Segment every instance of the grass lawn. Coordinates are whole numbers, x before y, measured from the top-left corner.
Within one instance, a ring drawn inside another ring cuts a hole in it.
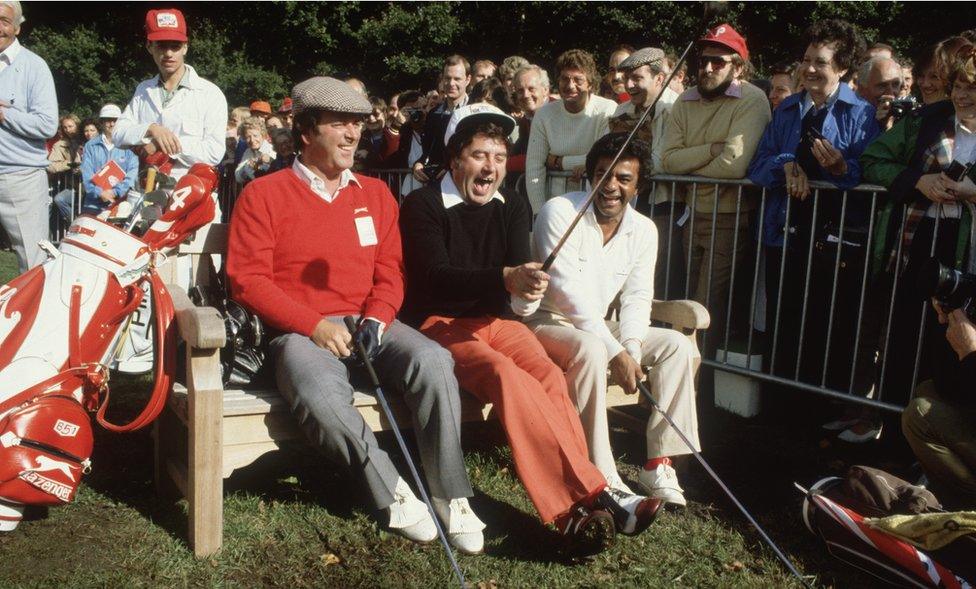
[[[0,535],[0,587],[141,587],[271,586],[276,587],[439,587],[452,585],[452,573],[438,543],[420,547],[381,530],[362,503],[359,488],[344,474],[328,467],[310,449],[300,446],[270,458],[261,468],[237,474],[227,483],[223,551],[211,559],[196,561],[186,546],[186,505],[157,498],[153,488],[151,434],[144,432],[120,436],[98,429],[93,467],[74,504],[37,513],[12,533]],[[621,537],[612,549],[586,565],[565,563],[557,557],[558,535],[540,525],[517,477],[497,424],[473,424],[463,433],[468,468],[476,493],[471,505],[488,525],[486,554],[458,560],[470,583],[478,587],[799,587],[693,458],[679,463],[679,472],[691,504],[685,512],[664,512],[653,526],[638,538]],[[814,585],[828,587],[872,587],[878,583],[831,558],[800,520],[800,496],[792,487],[793,480],[808,485],[825,475],[840,473],[848,462],[894,467],[880,462],[886,448],[844,449],[822,441],[813,419],[824,402],[792,392],[787,401],[794,419],[742,419],[703,409],[701,428],[706,458]],[[644,437],[615,429],[613,439],[624,477],[635,481]],[[131,400],[148,392],[142,382],[115,380],[115,395]],[[0,283],[17,273],[10,253],[0,252]],[[383,438],[392,455],[399,455],[392,437]]]

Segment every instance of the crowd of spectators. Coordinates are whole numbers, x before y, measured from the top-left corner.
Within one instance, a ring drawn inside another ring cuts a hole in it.
[[[730,302],[732,284],[752,249],[762,252],[765,310],[756,326],[780,337],[768,350],[778,358],[775,374],[870,397],[883,377],[888,402],[908,404],[916,419],[905,429],[935,445],[933,430],[917,425],[928,409],[911,398],[913,384],[935,379],[934,389],[959,387],[959,352],[946,338],[947,309],[927,308],[928,321],[918,322],[920,267],[933,253],[943,264],[969,271],[976,185],[967,174],[976,157],[976,75],[972,30],[902,56],[886,43],[867,44],[856,26],[832,19],[808,28],[795,61],[775,64],[763,79],[755,76],[746,40],[729,24],[714,27],[699,43],[689,67],[659,47],[616,46],[604,62],[585,50],[570,49],[555,57],[552,69],[512,55],[499,63],[452,54],[444,59],[436,87],[402,89],[387,98],[370,93],[368,79],[343,80],[372,105],[355,156],[355,170],[405,169],[398,196],[438,183],[448,170],[445,133],[454,110],[469,104],[489,103],[515,119],[506,166],[531,207],[536,215],[550,198],[581,189],[587,180],[586,157],[595,143],[610,132],[633,132],[651,147],[644,168],[655,174],[694,175],[722,181],[748,179],[763,189],[762,194],[730,184],[698,184],[693,193],[677,185],[641,186],[634,206],[652,219],[660,235],[654,288],[664,297],[664,282],[688,284],[686,295],[707,306],[712,318],[711,333],[721,334],[733,316],[749,316],[750,309]],[[102,209],[122,197],[138,176],[138,159],[113,144],[112,131],[121,109],[108,103],[94,120],[64,113],[48,146],[48,175],[81,170],[83,192],[60,192],[53,199],[62,215]],[[291,98],[275,103],[259,98],[228,113],[222,174],[241,187],[256,178],[292,166],[295,155]],[[869,411],[849,412],[831,424],[848,442],[868,441],[881,434],[877,416]],[[111,190],[93,187],[90,177],[112,159],[125,171],[125,179]],[[842,196],[860,183],[879,184],[888,190],[878,203]],[[882,375],[878,359],[884,353],[899,358],[913,357],[921,345],[921,362],[894,361]],[[871,299],[863,315],[858,308],[865,285]],[[946,176],[953,162],[964,165],[963,175]],[[843,270],[837,271],[838,244],[843,244]],[[813,195],[812,181],[832,185]],[[931,470],[939,473],[938,457],[929,456]],[[886,331],[882,324],[885,316],[896,317]],[[826,350],[832,348],[832,365],[825,366]],[[657,105],[635,131],[649,105]],[[865,241],[871,225],[875,243]]]

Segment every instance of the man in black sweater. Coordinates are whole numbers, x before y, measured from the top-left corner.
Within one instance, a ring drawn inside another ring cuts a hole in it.
[[[577,413],[569,398],[565,378],[529,329],[514,317],[535,311],[548,285],[548,275],[541,271],[541,264],[530,262],[529,234],[532,214],[524,196],[498,192],[504,177],[509,146],[507,138],[516,122],[493,106],[481,103],[456,109],[444,134],[451,168],[439,183],[408,194],[399,213],[408,287],[400,317],[452,352],[459,384],[476,397],[495,406],[511,446],[516,471],[544,522],[554,522],[567,537],[575,554],[590,555],[609,547],[616,531],[633,535],[645,529],[653,520],[661,502],[608,488],[605,479],[589,460],[584,434]]]

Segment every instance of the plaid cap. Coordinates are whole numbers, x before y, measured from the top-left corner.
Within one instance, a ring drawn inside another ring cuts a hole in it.
[[[317,76],[296,84],[292,91],[292,99],[293,111],[296,116],[305,110],[312,109],[341,113],[368,115],[372,112],[372,107],[368,99],[343,81],[330,77]]]
[[[666,57],[663,50],[655,47],[647,47],[640,49],[633,53],[618,65],[617,70],[631,70],[646,65],[654,65],[663,63]]]

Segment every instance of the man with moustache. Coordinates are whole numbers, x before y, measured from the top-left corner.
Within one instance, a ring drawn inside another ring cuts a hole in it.
[[[193,67],[185,63],[188,47],[187,25],[183,13],[177,9],[161,9],[147,11],[145,26],[147,37],[146,47],[158,69],[158,75],[139,84],[130,102],[117,122],[113,134],[114,143],[121,148],[135,149],[145,157],[156,157],[164,162],[161,168],[176,179],[182,177],[193,164],[201,162],[213,166],[219,165],[226,151],[225,141],[228,112],[226,98],[217,86],[199,76]]]
[[[460,400],[451,357],[444,349],[395,318],[403,299],[404,283],[397,203],[384,182],[350,172],[365,117],[373,110],[368,100],[347,84],[334,78],[314,77],[293,88],[293,139],[300,153],[291,168],[255,180],[247,186],[236,203],[230,229],[227,272],[234,298],[255,312],[273,332],[270,347],[279,386],[307,436],[332,461],[345,466],[363,479],[373,505],[387,514],[389,528],[411,540],[424,543],[436,539],[437,529],[424,503],[417,499],[354,406],[350,372],[358,367],[350,358],[356,346],[364,346],[386,391],[400,391],[411,413],[421,458],[435,510],[444,523],[449,541],[463,553],[479,553],[483,547],[483,525],[465,499],[474,494],[465,471],[460,441]],[[346,315],[356,316],[358,328],[351,335],[342,322]]]
[[[594,185],[606,172],[608,177],[583,219],[566,241],[550,269],[550,283],[540,307],[527,321],[552,360],[565,372],[568,386],[586,433],[590,457],[613,488],[630,491],[618,475],[610,443],[606,403],[607,373],[629,394],[637,393],[636,383],[646,378],[643,367],[649,367],[652,395],[699,449],[693,369],[699,352],[685,336],[675,330],[649,327],[657,249],[658,233],[652,221],[629,206],[646,180],[649,145],[636,138],[625,147],[615,167],[609,168],[628,135],[615,132],[595,142],[586,159],[587,176]],[[686,503],[670,458],[690,452],[659,412],[653,412],[647,427],[647,461],[637,480],[648,496],[683,507]],[[586,202],[587,193],[580,191],[549,199],[538,215],[533,229],[533,260],[547,258]],[[620,302],[619,321],[605,320],[617,298]]]
[[[666,129],[661,164],[663,173],[702,176],[719,179],[742,179],[771,115],[765,92],[741,79],[747,67],[749,55],[745,39],[728,24],[721,24],[710,30],[699,42],[699,84],[682,93],[674,106]],[[691,298],[705,305],[711,314],[710,337],[706,336],[706,349],[715,345],[724,330],[728,291],[733,270],[733,260],[742,261],[749,238],[749,212],[756,206],[754,201],[741,193],[737,186],[718,187],[703,183],[688,195],[693,218],[683,237],[684,248],[691,261],[689,275]]]
[[[15,0],[0,2],[0,144],[0,222],[10,238],[21,273],[47,259],[37,242],[48,238],[48,209],[50,201],[46,169],[48,162],[45,141],[54,135],[58,126],[58,107],[53,77],[47,64],[40,56],[22,46],[17,37],[24,19],[20,2]]]

